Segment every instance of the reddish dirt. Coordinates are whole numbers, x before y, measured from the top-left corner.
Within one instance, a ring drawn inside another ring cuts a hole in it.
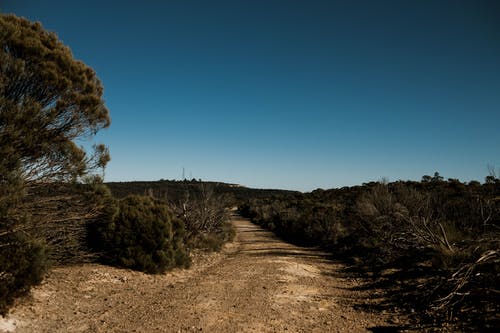
[[[252,224],[248,220],[235,216],[233,222],[236,229],[236,238],[219,253],[195,255],[192,269],[185,270],[178,269],[162,275],[149,275],[128,270],[93,264],[53,269],[43,283],[32,290],[31,296],[23,300],[12,309],[8,317],[0,321],[0,331],[23,332],[241,332],[365,332],[374,331],[398,321],[395,317],[389,318],[389,314],[369,313],[356,310],[354,306],[368,300],[377,302],[375,294],[355,289],[364,281],[341,274],[344,265],[330,261],[326,254],[315,250],[298,247],[281,241],[271,233]]]

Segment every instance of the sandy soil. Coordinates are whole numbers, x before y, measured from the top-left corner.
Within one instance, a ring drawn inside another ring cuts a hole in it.
[[[7,318],[0,320],[0,331],[21,332],[271,332],[381,332],[383,327],[390,326],[389,314],[366,313],[355,309],[354,305],[367,300],[373,300],[374,296],[365,291],[355,291],[362,281],[341,274],[342,265],[328,260],[326,254],[312,249],[305,249],[285,243],[266,231],[237,216],[232,218],[237,231],[235,241],[228,244],[222,252],[195,256],[192,269],[186,270],[175,270],[166,274],[154,276],[128,270],[93,264],[53,269],[41,286],[33,289],[32,294],[14,307]]]

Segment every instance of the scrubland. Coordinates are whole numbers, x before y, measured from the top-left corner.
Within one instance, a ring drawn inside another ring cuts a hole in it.
[[[369,277],[373,287],[383,287],[387,300],[375,306],[380,311],[397,308],[403,313],[408,314],[413,321],[432,328],[450,323],[466,331],[492,331],[500,326],[500,227],[500,181],[494,176],[488,176],[484,185],[477,182],[463,183],[454,179],[445,180],[436,173],[434,177],[424,176],[421,182],[375,182],[353,187],[330,190],[317,190],[307,194],[278,196],[259,200],[250,200],[239,207],[243,215],[251,218],[253,222],[271,230],[286,240],[306,246],[318,246],[330,252],[334,258],[341,258],[350,265],[351,273]]]

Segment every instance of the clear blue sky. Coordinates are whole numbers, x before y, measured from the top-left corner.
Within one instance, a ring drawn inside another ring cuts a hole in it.
[[[419,180],[422,175],[439,171],[443,177],[484,180],[488,164],[500,167],[500,1],[466,1],[351,1],[234,1],[104,1],[0,0],[0,10],[41,22],[49,30],[56,32],[77,58],[94,68],[105,87],[105,99],[112,116],[112,126],[97,137],[109,146],[112,156],[107,172],[107,181],[181,179],[183,166],[187,177],[238,183],[254,187],[308,190],[358,184],[382,178]]]

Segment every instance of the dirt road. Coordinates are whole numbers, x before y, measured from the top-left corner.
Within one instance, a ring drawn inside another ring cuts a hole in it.
[[[354,309],[353,305],[370,296],[365,292],[352,291],[361,281],[343,276],[340,272],[342,265],[329,261],[324,253],[287,244],[244,219],[234,216],[233,221],[237,231],[235,240],[220,253],[198,256],[190,270],[178,270],[159,276],[153,276],[127,270],[98,265],[87,265],[54,269],[43,284],[33,290],[31,298],[16,306],[2,325],[4,330],[19,332],[294,332],[358,332],[377,331],[376,327],[387,326],[386,319],[379,314],[364,313]]]

